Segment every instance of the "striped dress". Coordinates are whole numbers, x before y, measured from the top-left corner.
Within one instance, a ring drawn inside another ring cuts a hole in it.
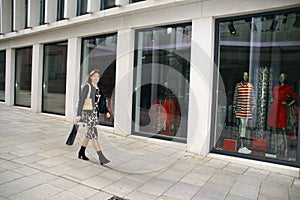
[[[253,86],[251,83],[242,81],[242,82],[236,84],[234,93],[233,106],[235,113],[236,118],[252,118],[252,110],[254,106],[255,108],[254,93]]]

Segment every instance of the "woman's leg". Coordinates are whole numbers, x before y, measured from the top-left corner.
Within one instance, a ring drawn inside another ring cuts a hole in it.
[[[84,137],[84,139],[83,139],[81,148],[78,154],[78,158],[85,160],[90,160],[88,159],[90,158],[86,157],[85,152],[87,146],[89,142],[89,138],[88,137]]]
[[[92,143],[99,157],[99,161],[101,165],[106,164],[110,162],[104,155],[101,150],[100,145],[97,138],[95,139],[94,140],[93,138]],[[97,131],[96,129],[95,131]]]

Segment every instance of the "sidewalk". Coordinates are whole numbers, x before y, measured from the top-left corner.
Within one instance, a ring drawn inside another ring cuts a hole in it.
[[[185,152],[185,145],[134,137],[124,137],[102,132],[99,141],[105,154],[112,161],[107,167],[99,165],[96,154],[91,143],[87,147],[87,155],[91,160],[86,161],[76,158],[84,132],[84,128],[80,127],[75,143],[71,146],[67,146],[65,142],[73,124],[64,121],[58,117],[49,115],[31,113],[26,109],[12,108],[0,103],[0,199],[25,200],[41,199],[58,200],[70,199],[75,200],[79,199],[97,200],[118,199],[113,196],[133,200],[209,200],[246,200],[250,199],[269,200],[293,200],[300,199],[300,179],[274,172],[273,168],[263,167],[265,163],[261,163],[256,166],[244,160],[232,159],[210,155],[206,157],[202,157]]]

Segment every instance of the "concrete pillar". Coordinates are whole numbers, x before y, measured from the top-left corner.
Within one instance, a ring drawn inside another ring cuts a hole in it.
[[[28,27],[32,27],[37,26],[39,25],[40,17],[40,0],[28,0]]]
[[[116,72],[115,101],[115,109],[116,111],[114,117],[115,117],[114,132],[118,134],[122,134],[129,135],[131,134],[132,116],[132,101],[133,87],[132,89],[133,83],[133,70],[134,48],[134,30],[130,29],[125,29],[127,30],[122,30],[118,31],[117,55],[116,66]]]
[[[16,31],[24,29],[25,25],[25,0],[14,0],[14,11],[13,16],[14,14],[13,21],[13,30]]]
[[[88,0],[87,7],[87,12],[90,13],[94,13],[100,10],[100,0]]]
[[[3,0],[1,1],[0,2],[0,14],[1,12],[0,21],[0,34],[2,33],[6,34],[5,33],[11,32],[12,27],[11,20],[12,14],[11,16],[12,8],[12,4],[11,0]]]
[[[211,123],[211,106],[213,67],[214,67],[213,56],[213,43],[214,39],[213,26],[213,17],[208,17],[206,18],[196,19],[192,21],[192,33],[193,37],[191,49],[190,83],[189,107],[188,120],[188,132],[187,149],[188,151],[202,155],[206,155],[210,150],[210,132],[212,124]]]
[[[65,107],[66,109],[65,113],[67,122],[68,121],[73,121],[77,111],[77,107],[79,96],[80,90],[79,86],[80,76],[80,59],[81,51],[80,53],[81,45],[81,38],[70,38],[68,41],[67,65],[66,94],[66,103]]]
[[[31,111],[37,113],[41,112],[42,103],[42,99],[43,79],[43,45],[41,44],[35,44],[33,45],[32,60],[32,74],[31,93]]]
[[[15,81],[15,49],[14,49],[8,48],[10,49],[6,49],[6,66],[5,83],[6,81],[5,88],[5,104],[9,106],[13,106],[14,105],[14,101]]]
[[[57,1],[53,2],[53,0],[45,0],[45,21],[43,22],[48,23],[54,22],[56,21],[57,13]]]
[[[77,2],[77,0],[65,0],[64,9],[64,18],[71,18],[76,16]]]

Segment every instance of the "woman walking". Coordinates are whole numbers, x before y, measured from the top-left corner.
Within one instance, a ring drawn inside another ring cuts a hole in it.
[[[85,84],[82,90],[79,100],[76,120],[77,122],[82,121],[87,124],[87,131],[83,140],[82,145],[78,154],[78,159],[89,160],[89,159],[85,154],[85,150],[91,138],[93,146],[94,147],[99,157],[99,161],[101,165],[106,164],[110,162],[104,155],[101,150],[98,140],[98,132],[96,126],[98,122],[98,112],[105,113],[107,118],[110,118],[110,114],[107,108],[104,96],[102,92],[98,86],[98,83],[100,78],[100,74],[99,70],[95,69],[90,72],[85,81]],[[84,105],[87,98],[90,98],[92,105],[90,109],[84,109]]]

